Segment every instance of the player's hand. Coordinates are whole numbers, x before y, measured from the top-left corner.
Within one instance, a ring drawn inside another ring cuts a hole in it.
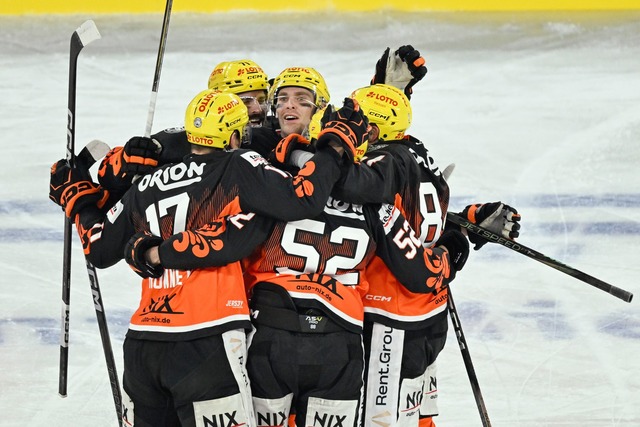
[[[312,148],[309,140],[298,134],[290,134],[281,140],[270,153],[268,159],[271,163],[276,162],[284,165],[289,163],[291,154],[294,150],[299,150],[310,151]]]
[[[162,265],[152,265],[148,260],[146,256],[146,252],[153,247],[158,246],[163,242],[162,238],[145,231],[137,233],[130,238],[125,247],[124,258],[131,268],[139,275],[144,278],[158,278],[163,275],[164,269]]]
[[[412,93],[412,87],[424,77],[427,73],[427,69],[425,65],[425,61],[418,50],[414,49],[412,45],[405,45],[398,48],[391,56],[389,47],[385,50],[381,58],[377,61],[375,74],[370,84],[378,84],[380,83],[390,85],[403,91],[410,100]]]
[[[161,146],[157,140],[146,137],[137,136],[132,138],[122,147],[117,147],[111,150],[105,157],[101,163],[98,175],[100,183],[110,190],[119,190],[128,188],[136,175],[143,175],[148,173],[158,166],[158,160],[160,156]]]
[[[473,204],[466,207],[460,214],[466,219],[472,223],[484,228],[505,238],[514,239],[519,236],[520,222],[521,218],[516,209],[499,201],[482,204]],[[490,240],[488,240],[474,233],[469,233],[468,236],[470,241],[475,244],[474,249],[478,250]]]
[[[92,181],[90,174],[87,170],[80,168],[71,168],[65,159],[62,159],[52,165],[50,173],[50,181],[49,198],[55,203],[62,207],[67,217],[72,219],[85,207],[89,205],[94,205],[102,209],[110,194],[100,186]]]
[[[436,246],[445,246],[448,252],[451,269],[449,280],[453,280],[457,271],[459,271],[464,267],[469,255],[469,242],[461,232],[455,229],[450,229],[444,231],[436,243]]]
[[[322,119],[323,129],[318,136],[315,146],[319,149],[328,145],[332,142],[339,144],[344,148],[345,153],[351,162],[358,162],[366,152],[370,126],[369,128],[368,120],[361,110],[357,101],[351,98],[345,98],[343,107],[335,111],[330,106],[325,110],[325,115]]]
[[[400,47],[395,53],[407,67],[412,77],[408,84],[405,86],[404,91],[408,98],[410,98],[412,93],[412,87],[423,78],[427,73],[427,68],[425,65],[425,59],[421,56],[419,51],[415,49],[410,45],[406,45]]]

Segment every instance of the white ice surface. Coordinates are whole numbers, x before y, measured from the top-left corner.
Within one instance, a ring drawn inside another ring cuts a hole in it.
[[[153,127],[154,131],[182,124],[184,108],[193,95],[205,87],[211,68],[222,60],[252,58],[272,77],[286,66],[313,66],[325,75],[335,103],[370,79],[375,62],[385,47],[412,44],[424,54],[430,72],[414,91],[412,133],[424,140],[441,166],[457,163],[451,182],[453,211],[471,202],[501,200],[513,205],[523,214],[521,243],[630,292],[640,295],[640,172],[640,13],[540,14],[378,14],[370,15],[176,15],[172,17]],[[68,398],[62,400],[57,393],[61,290],[63,214],[47,199],[48,168],[65,153],[69,36],[86,18],[93,18],[103,36],[83,51],[78,62],[76,147],[98,137],[113,146],[145,131],[162,15],[138,17],[81,16],[0,18],[0,278],[0,424],[4,426],[116,426],[115,414],[80,243],[74,235]],[[497,245],[474,253],[452,289],[492,425],[514,427],[640,426],[640,311],[636,300],[629,304],[578,280]],[[440,414],[437,426],[481,426],[480,420],[456,340],[452,334],[439,360]],[[137,277],[123,264],[98,272],[118,368],[122,373],[122,340],[140,291]]]

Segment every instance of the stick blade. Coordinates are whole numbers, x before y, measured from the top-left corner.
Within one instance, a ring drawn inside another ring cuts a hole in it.
[[[90,154],[92,158],[96,161],[106,155],[110,149],[108,144],[100,140],[94,139],[87,144],[84,149],[86,149]]]
[[[75,31],[83,47],[101,38],[101,36],[95,23],[93,20],[87,20]]]
[[[442,174],[444,177],[446,182],[447,181],[448,181],[455,168],[455,163],[451,163],[443,170]]]
[[[110,149],[109,145],[102,141],[98,140],[92,140],[84,147],[76,157],[76,165],[83,167],[88,169],[100,159],[106,155]]]

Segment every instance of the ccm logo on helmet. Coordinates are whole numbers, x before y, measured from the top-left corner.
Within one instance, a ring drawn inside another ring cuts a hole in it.
[[[379,118],[385,121],[387,121],[390,117],[389,115],[385,115],[381,113],[371,110],[370,109],[368,116]]]
[[[368,92],[366,96],[369,98],[373,98],[380,101],[394,106],[398,106],[398,102],[395,100],[386,96],[377,94],[371,91],[372,92]]]
[[[242,119],[244,118],[240,117],[238,118],[233,121],[228,123],[227,126],[227,127],[231,127],[238,123],[242,121]]]

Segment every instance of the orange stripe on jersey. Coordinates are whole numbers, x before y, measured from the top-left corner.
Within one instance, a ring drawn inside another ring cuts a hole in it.
[[[433,418],[431,417],[427,417],[425,418],[420,418],[419,421],[419,427],[436,427],[436,425],[433,421]]]
[[[249,310],[239,261],[222,267],[189,271],[167,269],[160,279],[143,279],[142,284],[142,292],[139,307],[131,318],[130,330],[140,331],[165,332],[173,333],[188,332],[222,324],[233,321],[249,319]]]

